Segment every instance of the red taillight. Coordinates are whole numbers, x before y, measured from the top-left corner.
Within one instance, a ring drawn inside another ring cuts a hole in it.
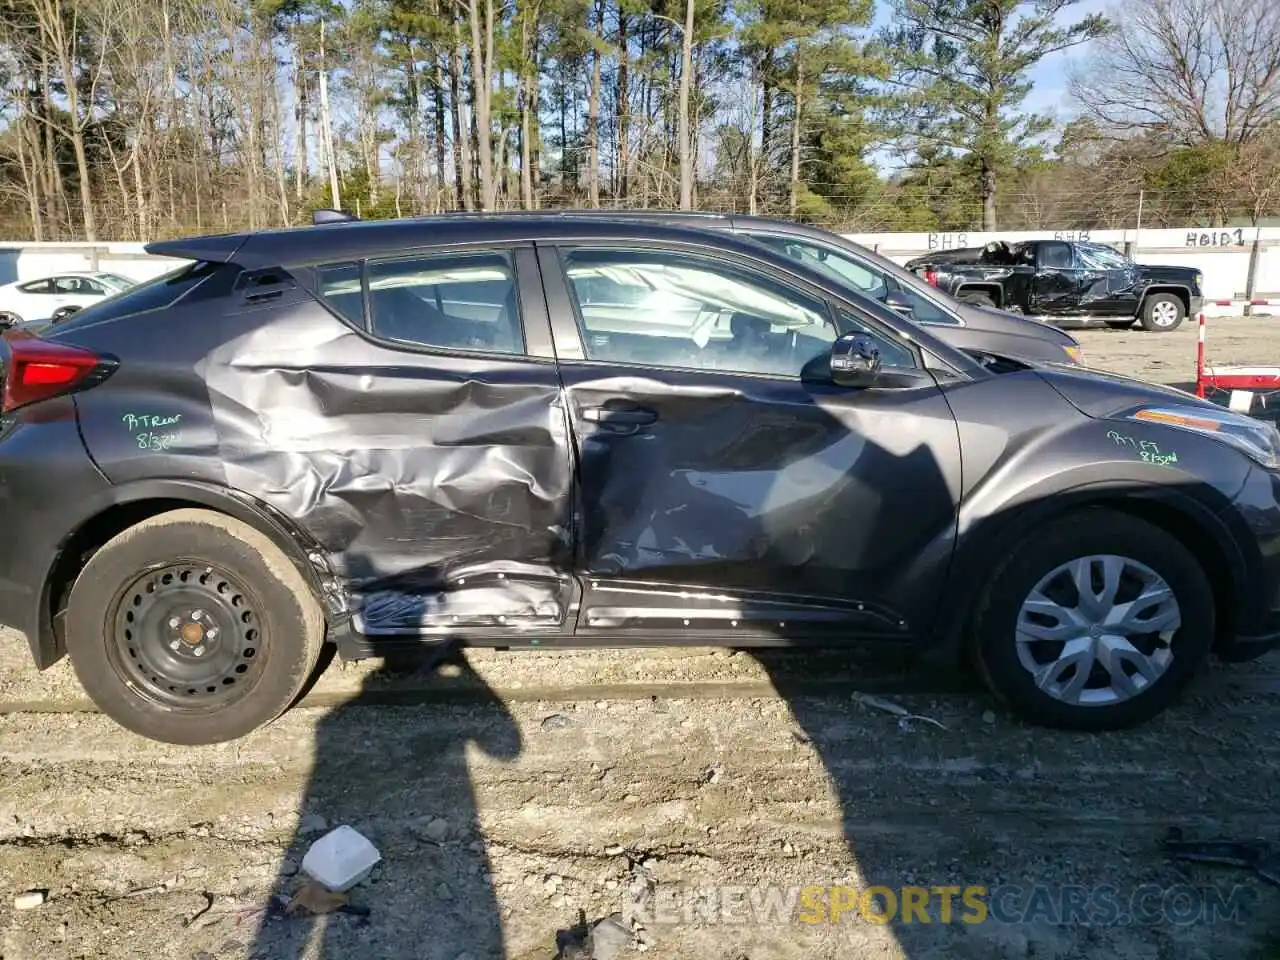
[[[938,273],[936,269],[930,267],[925,269],[923,272],[923,278],[927,283],[936,287],[938,284]]]
[[[0,369],[3,373],[3,386],[0,392],[0,413],[9,413],[20,407],[67,393],[101,368],[104,359],[88,349],[22,335],[8,335],[4,337],[8,355]]]

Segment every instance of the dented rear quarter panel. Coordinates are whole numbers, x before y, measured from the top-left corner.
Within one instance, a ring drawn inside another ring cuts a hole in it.
[[[283,299],[257,305],[141,317],[80,331],[76,340],[96,349],[127,351],[128,361],[107,383],[80,398],[84,443],[113,484],[158,477],[196,479],[242,491],[288,518],[326,555],[328,565],[358,597],[357,623],[366,634],[416,632],[425,627],[527,621],[548,628],[566,625],[571,591],[568,580],[570,448],[554,362],[519,357],[470,357],[392,348],[372,341],[339,319],[298,286]]]

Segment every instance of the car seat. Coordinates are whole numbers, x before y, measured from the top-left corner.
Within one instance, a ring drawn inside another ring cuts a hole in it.
[[[771,324],[767,319],[750,314],[737,312],[732,315],[730,320],[731,340],[729,345],[728,358],[735,368],[750,372],[773,372],[778,366],[775,337],[771,332]]]
[[[432,304],[405,288],[391,288],[371,291],[371,314],[374,333],[379,336],[401,341],[447,347],[454,346],[457,335],[456,323]]]

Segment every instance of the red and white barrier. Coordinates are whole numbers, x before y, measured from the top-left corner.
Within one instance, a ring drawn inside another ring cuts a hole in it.
[[[1262,298],[1242,298],[1206,300],[1204,305],[1205,313],[1218,318],[1240,317],[1245,315],[1245,310],[1249,307],[1249,313],[1256,316],[1280,315],[1280,297],[1264,297]]]
[[[1229,409],[1247,413],[1251,411],[1255,393],[1280,390],[1280,367],[1247,366],[1231,367],[1218,366],[1212,367],[1206,365],[1206,314],[1202,311],[1198,316],[1198,334],[1196,372],[1196,395],[1203,399],[1209,389],[1230,391]]]

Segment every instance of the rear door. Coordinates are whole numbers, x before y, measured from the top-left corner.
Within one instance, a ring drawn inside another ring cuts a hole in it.
[[[309,425],[292,426],[286,445],[314,449],[312,472],[328,489],[296,507],[319,528],[337,518],[350,529],[342,560],[358,596],[358,626],[367,634],[555,633],[568,628],[576,592],[571,571],[571,447],[532,246],[494,243],[323,266],[317,273],[320,297],[361,333],[319,348],[310,361],[312,387],[297,405],[307,405]]]
[[[498,244],[240,271],[204,300],[187,303],[208,288],[200,286],[174,307],[135,314],[109,324],[87,322],[143,295],[140,287],[75,315],[68,328],[122,358],[116,375],[78,400],[91,452],[113,483],[160,478],[215,480],[273,508],[312,539],[351,590],[357,628],[369,635],[557,634],[566,627],[575,594],[570,567],[570,445],[534,254],[530,246]]]
[[[578,458],[578,549],[574,563],[585,584],[578,634],[643,633],[647,638],[711,636],[899,636],[919,623],[901,609],[904,592],[929,544],[948,540],[954,528],[960,465],[956,425],[935,383],[909,389],[860,391],[838,387],[821,377],[834,336],[861,325],[881,338],[886,363],[915,367],[921,360],[911,347],[865,318],[839,313],[813,289],[708,250],[634,241],[625,244],[579,243],[538,249]]]
[[[1032,314],[1054,315],[1087,312],[1084,307],[1087,292],[1090,286],[1085,269],[1076,256],[1073,245],[1060,241],[1040,241],[1036,248],[1036,270],[1032,285],[1030,304]]]

